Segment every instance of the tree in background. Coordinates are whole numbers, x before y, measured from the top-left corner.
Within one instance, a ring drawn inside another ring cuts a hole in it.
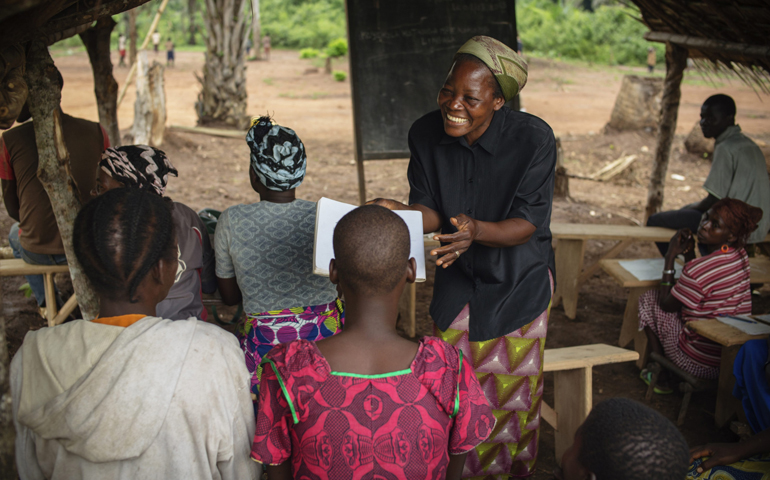
[[[195,22],[195,15],[197,3],[197,0],[187,0],[188,26],[189,37],[188,40],[188,45],[196,45],[196,41],[195,36],[197,30],[197,26]]]
[[[261,27],[260,4],[260,0],[251,0],[252,10],[252,34],[254,53],[254,58],[258,60],[262,58],[261,51]]]
[[[137,26],[136,22],[138,13],[138,8],[135,8],[127,12],[128,24],[129,52],[129,66],[134,64],[137,59]]]
[[[198,76],[201,86],[196,107],[199,124],[222,124],[241,129],[247,127],[249,118],[246,114],[247,100],[245,65],[245,47],[249,30],[246,24],[246,8],[247,0],[206,0],[206,10],[204,16],[204,24],[207,31],[205,61],[202,78]]]

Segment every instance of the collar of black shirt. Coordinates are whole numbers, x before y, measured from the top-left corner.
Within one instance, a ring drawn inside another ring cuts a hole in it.
[[[493,118],[488,128],[475,144],[480,146],[490,154],[494,155],[499,142],[500,134],[505,122],[505,111],[508,107],[504,107],[494,113]],[[448,144],[458,142],[463,146],[467,148],[472,148],[467,142],[464,137],[453,137],[445,133],[439,143],[442,144]]]

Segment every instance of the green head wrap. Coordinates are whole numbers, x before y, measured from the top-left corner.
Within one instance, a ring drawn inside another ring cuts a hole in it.
[[[525,85],[527,80],[528,67],[523,58],[512,49],[496,39],[485,36],[475,36],[469,40],[457,51],[456,55],[463,53],[472,55],[480,59],[492,71],[502,90],[506,102],[515,97]]]

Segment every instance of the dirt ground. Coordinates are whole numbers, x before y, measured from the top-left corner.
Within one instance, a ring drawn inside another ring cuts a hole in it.
[[[638,224],[642,218],[656,138],[648,131],[603,134],[624,73],[644,74],[640,68],[602,67],[533,59],[530,63],[530,77],[522,98],[526,110],[545,119],[561,139],[567,169],[573,175],[586,176],[623,155],[638,154],[634,167],[609,184],[571,178],[569,199],[554,202],[553,217],[554,222],[622,224]],[[305,143],[309,159],[307,178],[298,190],[298,197],[314,201],[323,196],[351,203],[358,201],[354,158],[353,125],[349,81],[337,82],[310,60],[299,60],[297,52],[276,50],[270,62],[253,62],[248,65],[249,112],[255,115],[269,112],[281,123],[295,129]],[[197,210],[206,207],[221,209],[233,204],[257,201],[248,181],[248,150],[244,141],[168,131],[162,147],[180,172],[179,179],[171,179],[167,194]],[[674,209],[702,198],[701,186],[710,169],[710,161],[684,152],[683,139],[698,118],[700,103],[718,91],[733,96],[738,106],[737,121],[766,151],[770,142],[770,99],[735,80],[709,84],[698,74],[688,73],[683,87],[681,108],[665,192],[665,209]],[[567,320],[561,307],[552,308],[547,348],[597,343],[616,344],[628,293],[602,272],[594,274],[581,288],[577,319]],[[195,125],[194,103],[199,87],[193,72],[201,72],[203,53],[178,52],[176,66],[165,73],[169,125]],[[97,120],[91,72],[86,53],[56,54],[54,59],[65,80],[62,109],[71,115]],[[23,278],[3,278],[3,314],[8,324],[8,341],[11,354],[17,350],[26,331],[43,327],[33,301],[16,292]],[[593,385],[594,403],[617,395],[644,401],[645,388],[633,363],[594,367]],[[367,198],[388,197],[405,202],[408,192],[406,177],[407,159],[366,162]],[[736,438],[727,430],[716,430],[712,422],[716,395],[710,392],[694,395],[682,432],[691,445],[712,441],[731,441]],[[553,430],[543,422],[537,479],[551,478],[554,463]],[[431,334],[432,324],[428,312],[432,289],[432,280],[418,286],[417,336]],[[674,421],[681,401],[680,395],[656,396],[650,404]],[[119,122],[125,133],[133,120],[133,91],[130,87],[119,113]],[[623,257],[642,258],[658,256],[652,244],[637,244],[623,252]],[[754,300],[754,312],[770,312],[770,289],[766,288]],[[589,264],[612,245],[590,241],[585,255]],[[553,404],[552,375],[546,374],[545,399]],[[12,223],[3,209],[0,213],[0,231],[7,232]],[[128,69],[116,69],[115,76],[121,85]],[[338,62],[334,69],[347,70],[346,62]],[[670,179],[671,173],[681,175],[685,180]],[[67,278],[56,279],[65,288]],[[3,234],[0,246],[8,246]],[[429,278],[433,271],[429,261]]]

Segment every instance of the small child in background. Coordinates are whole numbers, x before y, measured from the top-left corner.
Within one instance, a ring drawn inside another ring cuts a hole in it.
[[[557,480],[653,480],[683,480],[687,471],[690,457],[686,441],[674,425],[659,413],[640,403],[626,398],[611,398],[596,405],[576,433],[573,445],[564,453],[561,463],[561,468],[554,472]]]
[[[381,206],[367,205],[350,212],[336,225],[333,242],[335,257],[330,264],[330,280],[340,288],[346,301],[346,327],[345,333],[314,343],[302,339],[278,346],[267,354],[261,383],[256,431],[251,458],[266,465],[270,480],[297,478],[337,479],[341,478],[438,479],[460,479],[467,453],[491,434],[496,421],[471,366],[457,348],[435,337],[425,337],[417,344],[400,337],[396,330],[399,298],[406,284],[415,282],[416,262],[410,256],[409,230],[399,216]]]
[[[119,62],[118,66],[126,66],[125,60],[126,56],[126,39],[125,35],[121,33],[119,36],[118,40]]]
[[[167,66],[174,67],[175,55],[174,49],[175,47],[174,43],[169,36],[166,42],[165,46],[167,53]]]

